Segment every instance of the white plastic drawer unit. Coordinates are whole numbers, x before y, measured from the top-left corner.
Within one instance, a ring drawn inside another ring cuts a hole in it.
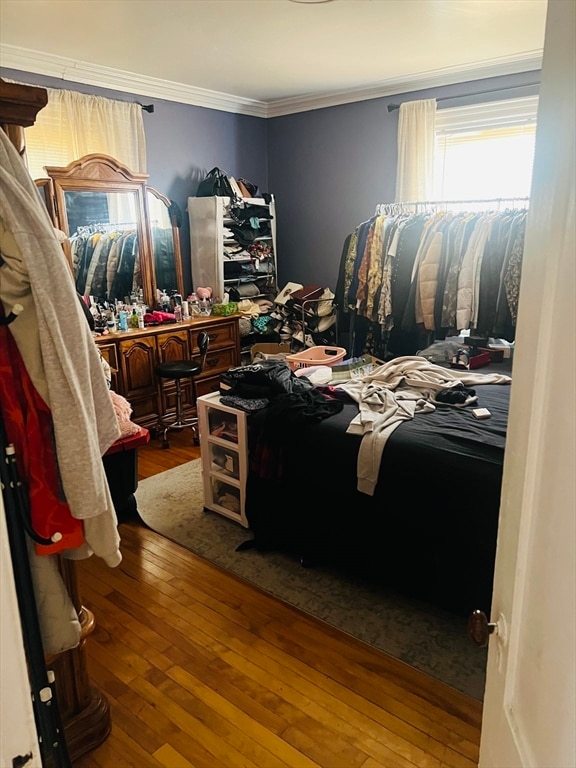
[[[197,403],[199,420],[201,456],[202,462],[204,494],[204,507],[237,522],[244,527],[248,527],[245,511],[245,494],[247,474],[247,436],[246,413],[242,411],[222,404],[218,392],[198,397]]]

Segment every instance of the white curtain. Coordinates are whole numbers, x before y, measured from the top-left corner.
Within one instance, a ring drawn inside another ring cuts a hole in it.
[[[72,91],[47,88],[49,102],[38,114],[35,125],[25,129],[27,165],[33,179],[46,178],[45,166],[65,166],[87,154],[98,153],[109,155],[127,166],[131,171],[146,173],[146,150],[142,108],[139,104],[113,100],[97,96],[87,95]]]
[[[428,99],[402,103],[399,110],[397,175],[396,186],[396,202],[431,200],[433,193],[434,171],[436,101],[436,99]]]

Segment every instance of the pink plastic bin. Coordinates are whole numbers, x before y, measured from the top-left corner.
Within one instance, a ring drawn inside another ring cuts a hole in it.
[[[312,366],[321,365],[331,366],[344,359],[346,352],[345,348],[326,346],[315,346],[301,352],[287,356],[286,360],[293,371],[303,368]]]

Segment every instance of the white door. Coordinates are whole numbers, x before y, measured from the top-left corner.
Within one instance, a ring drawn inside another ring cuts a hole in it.
[[[2,619],[0,623],[0,658],[2,662],[0,676],[0,766],[12,766],[14,757],[32,755],[26,764],[27,768],[41,768],[42,764],[32,704],[16,590],[2,493],[0,490],[0,580],[2,607]]]
[[[531,201],[524,252],[508,436],[506,449],[491,621],[498,625],[490,639],[480,754],[480,768],[576,768],[576,520],[575,479],[576,458],[575,381],[576,357],[576,249],[575,56],[576,0],[549,0]]]

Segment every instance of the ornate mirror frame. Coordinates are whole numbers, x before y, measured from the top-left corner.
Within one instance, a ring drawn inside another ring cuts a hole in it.
[[[172,287],[176,287],[179,293],[183,296],[184,286],[179,230],[179,223],[175,214],[173,205],[169,198],[150,185],[145,186],[145,199],[147,218],[150,228],[152,261],[154,269],[155,288],[168,290]],[[171,286],[162,284],[161,276],[163,272],[162,268],[162,254],[157,251],[156,226],[156,219],[153,208],[158,208],[163,211],[164,225],[171,228],[173,256],[172,276],[175,285]]]
[[[166,206],[171,226],[174,256],[174,276],[177,283],[172,287],[182,294],[183,284],[179,231],[170,212],[170,201],[163,195],[147,185],[148,174],[135,173],[112,157],[97,153],[84,156],[65,167],[46,166],[47,179],[37,179],[36,183],[45,200],[54,225],[70,237],[75,234],[77,222],[71,222],[67,193],[77,193],[92,192],[109,194],[116,193],[129,196],[130,208],[134,213],[139,253],[140,280],[145,303],[152,308],[157,307],[156,290],[157,286],[154,261],[154,245],[147,198],[147,193],[151,192]],[[73,269],[73,261],[70,240],[66,240],[62,245]]]

